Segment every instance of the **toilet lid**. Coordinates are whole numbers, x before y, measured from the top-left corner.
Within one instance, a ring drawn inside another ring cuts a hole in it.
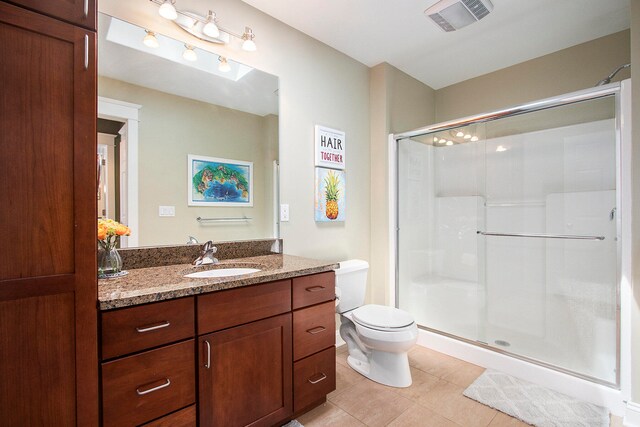
[[[354,310],[352,316],[353,320],[361,325],[376,329],[394,329],[403,328],[411,325],[414,321],[413,317],[408,313],[397,308],[372,304],[368,304],[360,307]]]

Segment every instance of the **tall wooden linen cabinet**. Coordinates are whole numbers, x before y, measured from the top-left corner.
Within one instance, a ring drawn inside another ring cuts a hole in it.
[[[96,97],[95,0],[17,0],[9,2],[0,1],[0,423],[4,426],[93,426],[98,424],[97,295],[96,263]]]

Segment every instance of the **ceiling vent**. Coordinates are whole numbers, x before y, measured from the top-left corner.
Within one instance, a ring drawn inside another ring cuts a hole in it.
[[[493,5],[490,0],[441,0],[424,11],[425,15],[431,19],[443,30],[447,32],[452,32],[478,21],[488,15],[493,9]]]

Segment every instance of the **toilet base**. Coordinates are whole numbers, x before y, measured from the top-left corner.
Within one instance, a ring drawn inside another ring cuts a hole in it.
[[[367,354],[367,362],[356,357],[349,355],[347,359],[348,365],[357,372],[370,379],[381,384],[393,387],[404,388],[411,386],[412,382],[407,353],[391,353],[380,351],[373,351]]]

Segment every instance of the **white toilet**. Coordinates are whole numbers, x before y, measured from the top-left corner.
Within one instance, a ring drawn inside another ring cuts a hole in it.
[[[348,346],[348,364],[355,370],[370,379],[385,385],[396,387],[408,387],[412,383],[407,354],[408,350],[416,343],[418,331],[416,323],[410,314],[397,308],[372,304],[364,305],[368,267],[368,262],[360,260],[349,260],[340,263],[340,268],[335,270],[337,303],[336,310],[341,316],[340,334]]]

